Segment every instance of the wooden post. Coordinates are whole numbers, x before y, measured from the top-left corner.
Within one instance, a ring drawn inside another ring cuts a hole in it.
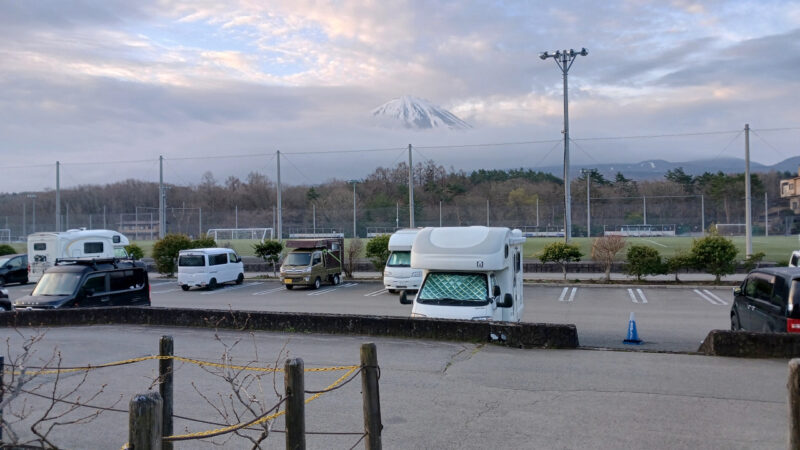
[[[147,392],[149,393],[136,395],[131,401],[129,407],[129,447],[136,450],[149,449],[147,450],[160,449],[162,445],[162,400],[160,396],[157,392]]]
[[[379,371],[376,347],[374,343],[364,343],[360,349],[360,355],[362,368],[361,372],[363,405],[364,427],[366,433],[365,448],[368,450],[381,450],[381,436],[382,428],[380,408],[379,387],[378,379]]]
[[[162,432],[164,436],[171,436],[173,433],[173,359],[159,359],[159,393],[162,399],[163,404],[162,417]],[[160,340],[159,351],[159,355],[172,357],[174,353],[173,337],[169,336],[162,336]],[[173,446],[172,442],[162,442],[162,450],[172,450]]]
[[[305,431],[304,408],[305,403],[304,386],[304,364],[301,358],[286,359],[284,371],[284,378],[286,402],[286,412],[285,416],[286,430],[286,450],[305,450]]]
[[[789,361],[789,375],[787,385],[788,390],[789,420],[788,447],[791,450],[800,450],[800,359],[795,358]]]

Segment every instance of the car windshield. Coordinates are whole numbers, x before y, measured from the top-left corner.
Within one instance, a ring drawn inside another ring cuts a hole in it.
[[[0,267],[5,265],[10,259],[11,258],[0,258]]]
[[[185,267],[197,267],[205,265],[205,259],[203,255],[181,255],[179,258],[178,265]]]
[[[387,266],[392,267],[410,267],[410,251],[395,251],[390,254],[387,264]]]
[[[296,266],[306,266],[310,264],[311,258],[311,253],[303,253],[293,252],[288,254],[284,263],[285,265]]]
[[[81,278],[81,273],[60,272],[54,273],[45,273],[39,281],[32,293],[33,296],[52,296],[71,295],[75,290]]]
[[[488,291],[486,275],[481,273],[433,273],[427,276],[416,298],[419,303],[462,305],[485,304],[488,300]]]

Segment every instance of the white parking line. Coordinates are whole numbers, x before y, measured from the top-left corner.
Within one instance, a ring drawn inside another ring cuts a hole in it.
[[[338,287],[331,287],[331,288],[320,290],[315,291],[307,294],[309,296],[317,296],[325,294],[334,291],[338,289]]]
[[[159,294],[171,292],[180,290],[180,288],[174,288],[176,289],[171,289],[160,291],[151,291],[151,294]]]
[[[559,298],[559,301],[564,301],[565,296],[569,290],[569,287],[564,287]]]
[[[175,281],[162,281],[164,282],[150,283],[151,286],[158,286],[171,284],[175,284],[177,282]]]
[[[381,295],[389,291],[386,289],[383,289],[376,291],[365,294],[363,295],[369,297],[373,297]]]
[[[701,292],[697,289],[692,290],[702,298],[707,301],[713,305],[722,305],[719,303],[717,303],[717,301],[708,296]],[[724,304],[724,303],[725,302],[721,303]]]
[[[578,288],[577,287],[573,287],[572,291],[568,300],[568,302],[573,302],[575,296]]]
[[[257,285],[264,284],[264,282],[253,282],[255,283],[250,283],[238,285],[230,286],[226,285],[216,290],[204,292],[200,295],[213,295],[222,292],[239,289],[243,288]]]
[[[250,295],[262,295],[280,291],[285,290],[285,287],[281,286],[282,287],[279,287],[263,291],[256,292]]]
[[[647,303],[647,299],[644,295],[641,289],[637,289],[636,292],[638,292],[640,299],[637,299],[636,294],[632,288],[628,288],[627,290],[631,299],[633,303],[640,303],[645,304]]]
[[[728,303],[724,300],[714,294],[708,290],[704,289],[703,291],[708,295],[719,302],[722,305],[728,305]]]

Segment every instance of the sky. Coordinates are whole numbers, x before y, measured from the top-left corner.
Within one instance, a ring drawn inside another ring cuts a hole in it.
[[[744,156],[743,124],[751,126],[751,159],[770,165],[800,153],[800,3],[789,1],[686,1],[682,0],[536,1],[402,1],[296,0],[290,1],[8,0],[0,5],[0,193],[55,189],[55,164],[59,160],[61,187],[109,183],[127,178],[159,181],[159,156],[164,158],[164,181],[184,185],[199,184],[207,171],[221,184],[231,175],[243,179],[254,170],[275,178],[280,149],[282,181],[288,184],[313,184],[335,179],[360,179],[376,169],[407,161],[407,146],[412,144],[414,162],[430,160],[452,169],[538,167],[562,163],[563,96],[562,73],[553,60],[540,60],[540,52],[585,47],[589,53],[576,59],[569,72],[569,115],[573,165],[658,159],[681,161]],[[414,95],[442,106],[474,126],[469,130],[409,130],[377,126],[369,114],[374,108],[401,95]]]

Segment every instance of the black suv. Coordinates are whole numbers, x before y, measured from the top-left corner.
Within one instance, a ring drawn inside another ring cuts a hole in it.
[[[150,306],[150,289],[147,272],[144,263],[133,261],[121,261],[113,258],[103,259],[82,259],[58,259],[53,267],[47,269],[30,295],[17,299],[14,303],[15,309],[46,309],[80,307],[131,306]]]
[[[740,286],[734,289],[734,300],[731,310],[731,329],[764,332],[779,332],[800,333],[800,268],[786,267],[758,269],[750,272]]]
[[[8,283],[17,282],[23,284],[28,283],[28,261],[27,254],[13,254],[0,256],[0,285]]]

